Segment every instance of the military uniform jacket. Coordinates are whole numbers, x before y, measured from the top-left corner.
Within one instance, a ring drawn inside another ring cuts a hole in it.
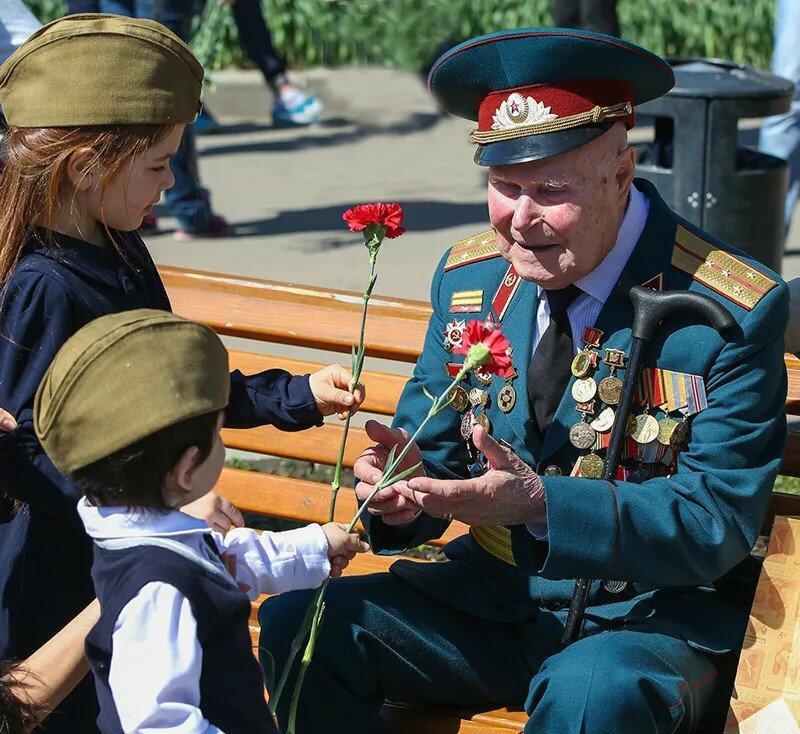
[[[542,475],[547,468],[558,467],[562,476],[543,476],[547,513],[547,539],[538,541],[525,525],[510,528],[512,557],[506,562],[488,552],[468,533],[445,546],[448,562],[430,565],[398,560],[391,570],[430,595],[484,618],[508,621],[525,619],[542,607],[555,610],[567,607],[575,577],[593,578],[587,615],[600,623],[631,626],[644,619],[704,650],[723,652],[740,646],[758,566],[749,555],[760,530],[784,448],[786,380],[783,358],[789,290],[779,277],[742,253],[732,250],[671,212],[649,182],[637,180],[636,185],[651,202],[644,230],[595,326],[603,332],[601,351],[611,347],[630,354],[632,310],[627,293],[632,285],[657,282],[665,290],[688,289],[716,298],[730,310],[739,326],[724,337],[692,314],[663,325],[645,352],[643,366],[701,377],[705,392],[705,405],[689,419],[689,437],[670,468],[647,478],[608,481],[569,476],[581,453],[569,443],[569,429],[580,420],[572,393],[573,376],[544,439],[540,440],[532,422],[525,383],[531,352],[538,293],[536,284],[522,281],[500,324],[514,351],[516,403],[507,413],[498,407],[498,396],[505,383],[495,377],[487,387],[470,374],[467,392],[475,385],[488,392],[493,438],[507,441],[520,458]],[[445,348],[445,327],[453,318],[452,306],[471,299],[460,294],[484,291],[482,310],[465,316],[484,319],[509,266],[493,243],[492,232],[458,244],[444,256],[435,273],[430,294],[433,311],[420,360],[401,397],[394,424],[413,432],[430,405],[422,389],[439,396],[451,381],[445,365],[461,360]],[[427,473],[440,478],[467,478],[470,474],[470,458],[460,432],[462,414],[450,408],[431,420],[419,440]],[[447,523],[424,514],[408,525],[392,528],[376,517],[367,519],[373,550],[383,553],[396,553],[442,535]],[[610,371],[600,360],[595,378],[599,383]]]

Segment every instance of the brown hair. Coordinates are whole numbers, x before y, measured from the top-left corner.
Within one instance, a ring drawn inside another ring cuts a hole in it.
[[[173,125],[139,125],[93,126],[53,128],[33,128],[11,127],[7,130],[1,149],[2,171],[0,178],[0,288],[6,283],[20,258],[21,252],[33,229],[38,224],[47,227],[57,209],[72,192],[67,173],[68,162],[71,155],[79,151],[90,149],[95,154],[89,166],[101,166],[103,170],[100,194],[102,202],[108,184],[130,159],[158,142],[172,130]],[[117,246],[110,232],[106,229],[109,240]]]

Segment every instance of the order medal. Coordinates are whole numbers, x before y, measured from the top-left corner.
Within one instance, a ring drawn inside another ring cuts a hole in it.
[[[497,402],[500,409],[503,413],[509,413],[514,407],[516,403],[516,389],[511,385],[505,385],[499,392],[497,398]]]

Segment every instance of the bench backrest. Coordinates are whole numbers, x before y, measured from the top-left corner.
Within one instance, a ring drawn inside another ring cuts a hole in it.
[[[361,293],[239,277],[163,266],[159,268],[176,314],[208,324],[222,335],[346,354],[345,363],[349,361],[350,346],[357,342]],[[320,483],[226,468],[218,489],[243,510],[270,516],[307,522],[325,520],[330,487]],[[366,355],[402,363],[416,363],[431,311],[429,305],[420,301],[374,296],[371,302],[366,334]],[[288,434],[269,427],[247,430],[224,430],[224,441],[229,448],[329,465],[335,464],[342,428],[331,422],[318,430]],[[362,377],[369,390],[363,410],[381,416],[392,416],[406,377],[392,373],[367,370]],[[294,373],[311,372],[323,363],[232,349],[231,366],[249,374],[277,366]],[[786,365],[789,381],[787,415],[800,416],[800,360],[787,354]],[[800,433],[790,433],[781,473],[800,477]],[[800,514],[800,496],[774,492],[768,522],[774,514]],[[352,428],[344,461],[349,467],[369,442],[363,429]],[[355,499],[352,492],[341,492],[336,519],[347,521],[355,513]],[[453,523],[441,543],[467,530],[459,523]]]

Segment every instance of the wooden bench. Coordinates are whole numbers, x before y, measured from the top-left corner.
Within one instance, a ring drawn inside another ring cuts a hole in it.
[[[356,293],[161,266],[160,271],[176,313],[207,324],[224,336],[245,338],[253,341],[341,353],[348,364],[351,345],[356,342],[361,296]],[[217,489],[244,511],[272,517],[307,522],[326,520],[330,487],[317,482],[226,468]],[[418,359],[431,309],[425,302],[376,296],[371,302],[366,337],[368,357],[378,357],[407,367]],[[224,430],[224,439],[228,448],[323,464],[335,464],[342,428],[332,421],[320,429],[286,434],[269,427],[247,430]],[[408,719],[405,728],[418,734],[520,732],[526,720],[524,713],[504,710],[473,714],[462,719],[430,712],[422,720],[417,713],[393,712],[394,720]],[[388,418],[393,415],[406,376],[367,369],[362,377],[369,391],[363,411]],[[231,366],[249,374],[277,366],[297,374],[312,371],[331,360],[319,362],[231,349]],[[787,354],[786,363],[789,379],[788,415],[800,415],[800,361]],[[775,492],[764,532],[769,532],[774,515],[800,514],[800,496]],[[397,559],[366,554],[356,559],[345,572],[349,575],[385,571]],[[800,433],[790,435],[781,473],[800,477]],[[351,428],[345,463],[349,466],[370,442],[362,428]],[[356,510],[355,496],[349,488],[342,488],[337,506],[337,520],[348,521]],[[463,523],[453,522],[444,537],[435,542],[438,546],[467,531]],[[260,601],[253,604],[251,623],[255,642],[258,634],[257,612]]]

